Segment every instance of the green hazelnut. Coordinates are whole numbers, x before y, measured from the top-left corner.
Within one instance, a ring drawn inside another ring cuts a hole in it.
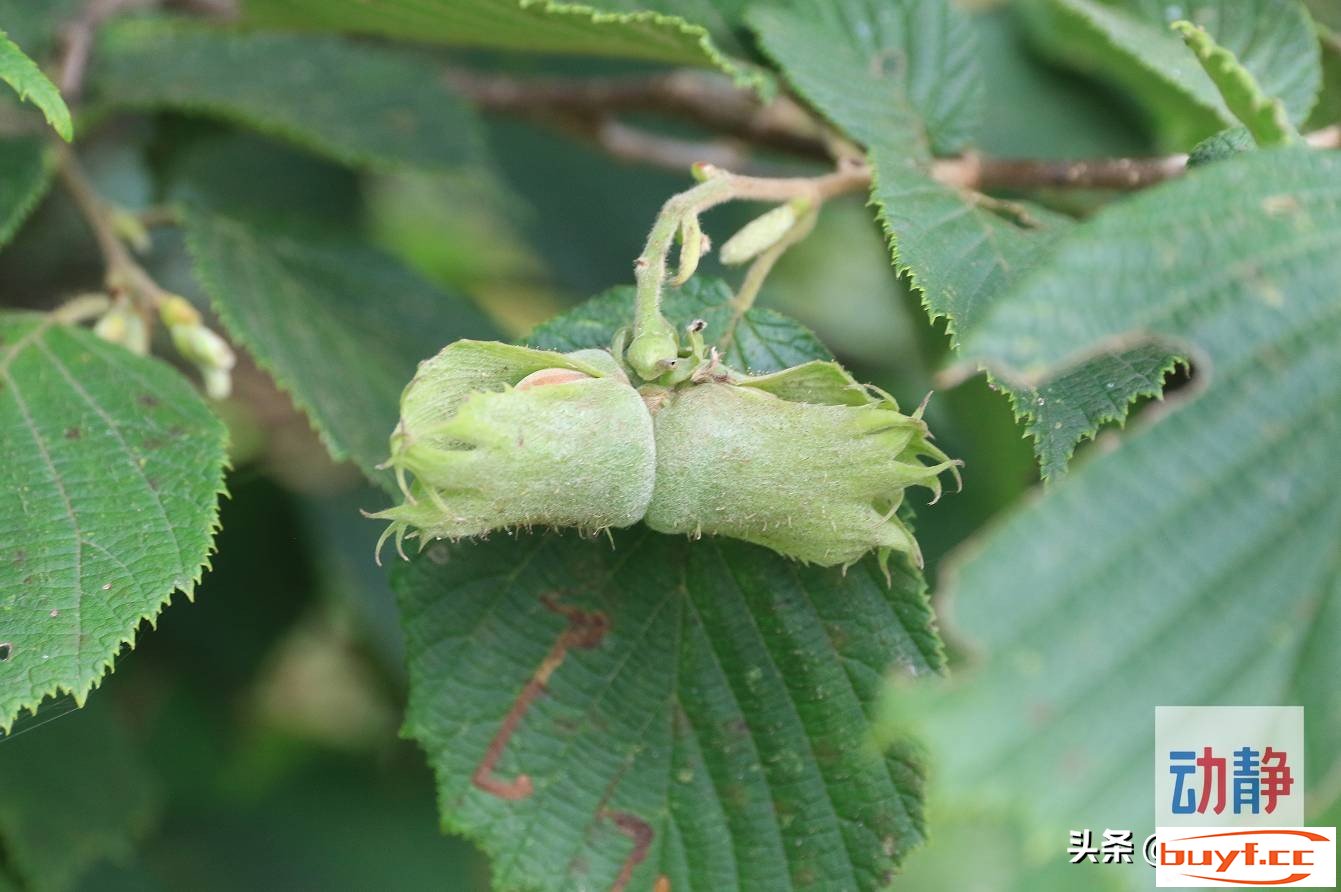
[[[918,544],[898,515],[906,488],[916,484],[940,493],[939,475],[958,466],[933,445],[921,417],[902,414],[888,395],[861,386],[834,363],[815,362],[769,376],[708,381],[679,388],[662,400],[655,415],[657,485],[644,519],[650,528],[667,533],[722,535],[757,543],[796,559],[825,566],[849,565],[873,549],[884,559],[892,552],[904,553],[920,564]]]
[[[653,428],[646,406],[608,351],[588,350],[565,354],[491,342],[457,341],[423,364],[402,395],[400,421],[391,437],[391,456],[386,465],[395,471],[406,501],[372,516],[391,521],[383,540],[394,535],[398,548],[408,534],[422,540],[476,536],[498,529],[537,526],[576,527],[589,532],[630,525],[642,518],[652,493],[655,470]]]

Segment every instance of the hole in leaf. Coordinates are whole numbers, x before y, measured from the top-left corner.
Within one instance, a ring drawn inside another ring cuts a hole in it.
[[[0,662],[4,662],[8,660],[12,651],[12,646],[10,642],[0,643]]]
[[[1183,360],[1173,370],[1166,374],[1164,381],[1164,393],[1166,397],[1191,385],[1197,374],[1197,370],[1190,360]]]
[[[1144,393],[1133,398],[1125,406],[1125,424],[1121,425],[1112,420],[1107,420],[1093,435],[1077,445],[1077,457],[1092,448],[1096,442],[1102,449],[1105,443],[1110,448],[1118,442],[1116,438],[1119,428],[1133,426],[1138,420],[1148,423],[1157,419],[1156,413],[1168,411],[1171,399],[1177,396],[1187,397],[1194,384],[1200,384],[1197,380],[1199,373],[1190,360],[1183,358],[1173,368],[1165,373],[1159,384],[1159,395]]]

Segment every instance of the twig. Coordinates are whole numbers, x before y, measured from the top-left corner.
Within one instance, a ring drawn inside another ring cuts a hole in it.
[[[987,158],[972,153],[957,158],[939,159],[933,163],[932,174],[937,181],[961,188],[983,191],[998,190],[1028,190],[1042,188],[1083,188],[1129,190],[1145,188],[1178,176],[1186,170],[1187,156],[1183,154],[1148,158],[1123,158],[1065,161],[1026,159]]]
[[[733,326],[752,306],[764,281],[778,260],[789,248],[803,240],[813,231],[818,217],[818,208],[805,211],[794,226],[775,244],[761,253],[751,264],[742,282],[733,299]]]
[[[1146,188],[1180,176],[1186,171],[1188,156],[1184,154],[1142,158],[1121,158],[1063,161],[1027,159],[992,158],[969,154],[956,158],[934,161],[932,173],[934,178],[949,185],[982,191],[1001,190],[1022,191],[1043,188],[1077,188],[1131,190]],[[1341,125],[1334,125],[1306,134],[1305,141],[1314,148],[1341,148]]]
[[[140,210],[136,215],[141,225],[147,228],[154,228],[176,226],[181,223],[181,215],[176,207],[169,205],[155,205]]]
[[[681,170],[689,163],[701,160],[736,169],[745,168],[747,146],[764,147],[811,159],[849,159],[861,149],[847,146],[798,103],[784,97],[762,106],[751,91],[737,88],[724,78],[689,71],[635,78],[547,78],[534,80],[489,76],[454,70],[444,75],[453,87],[481,109],[546,121],[583,137],[620,159]],[[998,158],[967,154],[934,161],[931,174],[937,181],[963,189],[982,191],[1028,191],[1046,188],[1137,190],[1175,178],[1186,171],[1187,155],[1066,160]],[[613,115],[626,112],[649,112],[689,120],[735,141],[689,141],[661,136],[617,122]],[[1321,148],[1341,148],[1341,124],[1308,134],[1309,145]]]
[[[1314,148],[1327,149],[1336,149],[1341,148],[1341,124],[1335,124],[1305,135],[1306,142]]]
[[[581,116],[559,114],[527,116],[551,126],[593,146],[616,160],[664,169],[682,174],[698,162],[762,173],[750,160],[750,146],[733,139],[689,140],[671,137],[628,125],[612,118],[594,119]]]
[[[1341,32],[1334,30],[1321,22],[1315,21],[1315,30],[1319,38],[1323,45],[1332,51],[1341,53]]]
[[[57,66],[57,84],[67,103],[75,104],[81,97],[90,57],[98,29],[107,21],[120,13],[139,8],[147,8],[161,4],[181,9],[186,12],[221,20],[236,18],[238,12],[236,0],[89,0],[80,13],[63,27],[61,34],[61,51]]]
[[[741,319],[752,307],[765,280],[778,260],[789,248],[803,240],[813,231],[818,217],[818,207],[806,212],[783,238],[759,255],[750,265],[733,299],[732,315],[727,331],[720,344],[722,351],[726,352],[733,342],[735,333]]]
[[[118,233],[113,218],[113,211],[100,196],[87,177],[73,150],[61,143],[59,150],[59,177],[94,236],[105,264],[105,285],[113,297],[128,293],[135,302],[139,311],[145,315],[173,296],[155,282],[134,258]]]
[[[111,17],[129,8],[150,5],[155,0],[90,0],[79,15],[67,24],[62,31],[62,49],[58,67],[58,86],[67,102],[72,103],[80,98],[90,55],[97,29]]]
[[[722,167],[739,169],[749,167],[749,147],[736,141],[718,140],[708,142],[678,139],[648,132],[612,119],[600,123],[595,132],[596,141],[611,156],[625,160],[648,163],[681,173],[699,163],[706,163]]]
[[[712,131],[757,145],[816,159],[829,159],[824,127],[801,106],[787,97],[780,97],[765,105],[758,102],[752,91],[736,87],[724,77],[686,70],[660,75],[625,78],[551,78],[527,80],[451,70],[444,75],[450,86],[482,110],[532,117],[560,114],[573,118],[599,121],[621,112],[653,112],[694,122]]]

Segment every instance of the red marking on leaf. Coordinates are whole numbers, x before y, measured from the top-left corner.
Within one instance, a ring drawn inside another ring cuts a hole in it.
[[[541,601],[546,608],[566,618],[568,625],[521,691],[506,715],[472,776],[472,782],[477,788],[505,800],[514,801],[526,798],[534,791],[530,776],[524,773],[511,780],[498,778],[493,773],[508,743],[531,705],[546,689],[548,681],[564,660],[570,648],[590,649],[598,645],[609,628],[608,618],[600,612],[592,612],[562,604],[549,595],[542,595]]]
[[[636,868],[646,857],[653,841],[655,834],[652,826],[638,816],[625,812],[604,811],[603,815],[618,827],[618,829],[633,840],[633,848],[611,887],[609,892],[623,892],[628,885]],[[657,880],[656,888],[660,890],[665,879],[664,889],[669,889],[669,880],[663,876]]]

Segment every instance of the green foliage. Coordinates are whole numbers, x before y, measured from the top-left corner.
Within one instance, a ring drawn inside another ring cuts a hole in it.
[[[4,660],[0,664],[0,728],[8,728],[23,708],[35,709],[44,697],[66,690],[82,703],[125,643],[132,643],[142,619],[153,620],[175,591],[192,592],[211,548],[224,460],[224,428],[180,375],[159,362],[137,357],[90,334],[33,314],[8,313],[0,316],[0,454],[7,456],[0,474],[0,520],[5,531],[0,569],[0,617],[4,617]]]
[[[102,31],[93,76],[101,99],[111,105],[138,108],[171,108],[223,117],[287,139],[348,164],[383,168],[403,166],[439,171],[479,162],[483,151],[473,113],[442,80],[424,77],[431,63],[416,52],[373,47],[330,36],[227,32],[157,18],[116,22]]]
[[[0,77],[14,89],[21,100],[30,102],[39,108],[52,128],[67,142],[73,138],[73,125],[69,110],[55,85],[45,76],[41,70],[8,36],[4,31],[0,31]]]
[[[1188,166],[1193,167],[1230,157],[1252,149],[1257,145],[1252,133],[1245,127],[1239,126],[1226,129],[1198,143],[1189,154]]]
[[[76,0],[0,0],[0,73],[69,136],[69,113],[43,69],[70,86],[80,142],[61,147],[30,107],[0,97],[0,890],[300,888],[713,890],[1122,889],[1137,871],[1065,864],[1066,830],[1148,825],[1151,706],[1173,703],[1305,704],[1309,820],[1330,825],[1341,808],[1341,577],[1338,573],[1341,297],[1341,23],[1330,0],[376,0],[240,0],[232,17],[205,3],[170,3],[174,16]],[[386,519],[427,532],[423,550],[387,570],[372,561]],[[965,488],[928,509],[948,456],[965,458]],[[159,613],[178,588],[195,602]],[[562,367],[569,381],[522,381]]]
[[[398,398],[419,360],[432,356],[444,344],[461,337],[489,336],[493,327],[464,299],[447,294],[381,254],[365,247],[262,229],[241,220],[190,209],[183,216],[190,248],[201,281],[226,328],[307,414],[334,458],[351,459],[372,479],[390,487],[390,476],[375,467],[386,458],[387,438],[396,422]]]
[[[245,0],[248,20],[268,26],[314,28],[372,34],[414,41],[474,47],[603,56],[718,68],[742,84],[766,89],[767,80],[756,68],[723,53],[716,41],[728,36],[738,1],[716,4],[701,0],[657,0],[641,3],[628,0],[611,0],[591,5],[553,0],[396,0],[376,6],[333,4],[320,0]],[[713,24],[712,32],[700,22]]]
[[[1173,5],[1157,0],[1026,0],[1025,7],[1039,45],[1061,62],[1114,84],[1147,110],[1157,130],[1169,144],[1183,149],[1237,120],[1209,76],[1191,61],[1181,41],[1168,27],[1183,18],[1200,27],[1241,62],[1267,95],[1280,98],[1291,122],[1301,124],[1315,103],[1321,80],[1317,41],[1307,11],[1299,0],[1193,0]]]
[[[693,321],[701,318],[707,325],[702,334],[707,342],[718,344],[725,362],[733,368],[751,373],[779,370],[815,359],[832,359],[831,355],[809,330],[777,312],[764,308],[753,308],[737,319],[730,288],[721,280],[699,277],[676,289],[669,289],[663,296],[663,312],[679,331]],[[635,295],[633,286],[618,286],[579,305],[562,316],[537,327],[528,338],[528,344],[545,349],[564,351],[607,348],[612,342],[617,331],[631,318]]]
[[[1309,781],[1317,785],[1341,764],[1336,654],[1341,635],[1341,590],[1334,545],[1341,517],[1335,444],[1341,425],[1335,406],[1341,371],[1332,342],[1341,313],[1335,282],[1341,273],[1340,159],[1335,153],[1277,150],[1225,160],[1101,214],[1060,243],[1054,261],[1007,292],[964,347],[1002,371],[1044,380],[1099,344],[1157,336],[1186,344],[1207,384],[1044,498],[1015,513],[959,570],[955,601],[962,631],[989,656],[953,698],[937,706],[932,726],[936,751],[944,754],[947,782],[961,795],[1023,803],[1060,821],[1139,822],[1149,816],[1150,714],[1154,705],[1176,703],[1294,703],[1306,706]],[[1054,783],[1057,764],[1079,748],[1087,757],[1070,765],[1067,784]],[[1320,813],[1335,795],[1322,784],[1308,806]],[[987,740],[965,733],[985,723],[1001,731]]]
[[[53,165],[51,155],[37,138],[18,138],[14,139],[0,139],[0,246],[8,241],[47,191],[50,184]]]
[[[694,543],[641,530],[616,533],[611,543],[537,534],[468,545],[435,544],[395,574],[409,651],[412,694],[406,730],[424,746],[437,773],[446,826],[472,836],[495,857],[495,882],[502,888],[563,888],[585,880],[603,889],[626,867],[637,889],[666,874],[674,888],[805,888],[836,881],[861,889],[876,888],[922,834],[920,757],[905,744],[883,756],[871,747],[864,728],[882,670],[892,664],[915,674],[940,671],[945,664],[920,575],[902,560],[891,562],[892,585],[870,557],[847,572],[804,567],[763,549],[713,537]],[[579,347],[603,340],[629,298],[621,288],[549,323],[532,338],[548,346]],[[778,370],[776,344],[803,344],[810,335],[770,313],[772,340],[737,344],[745,363],[760,372]],[[668,298],[673,318],[709,316],[723,304],[721,283],[690,285]],[[529,679],[546,680],[547,697],[525,692]],[[873,626],[860,618],[872,610],[883,618]]]
[[[982,86],[977,70],[971,29],[966,18],[946,3],[905,0],[887,4],[872,0],[845,0],[835,3],[818,0],[794,0],[786,5],[760,7],[749,17],[768,54],[781,65],[790,82],[828,118],[864,144],[893,143],[908,156],[923,157],[930,152],[947,155],[964,147],[977,125]]]
[[[896,266],[910,277],[932,319],[946,317],[952,336],[969,332],[997,294],[1032,264],[1070,222],[1041,208],[1020,206],[1009,220],[952,187],[933,181],[915,160],[925,156],[927,143],[938,148],[952,135],[974,128],[974,101],[980,89],[964,21],[940,4],[914,3],[892,9],[868,6],[861,0],[784,12],[776,11],[754,17],[765,48],[781,65],[796,87],[827,116],[870,147],[868,159],[876,171],[872,193],[894,252]],[[1105,355],[1042,388],[1005,385],[1019,417],[1026,419],[1045,477],[1062,476],[1076,445],[1109,421],[1123,421],[1131,401],[1160,393],[1164,376],[1178,361],[1167,352],[1142,349]],[[923,80],[904,78],[902,66],[880,66],[879,60],[910,58],[928,34],[966,52],[964,59],[943,51],[927,54],[932,63],[907,62],[906,71],[922,74]],[[850,91],[853,79],[875,76],[885,89]],[[904,102],[879,101],[884,111],[868,106],[866,96],[903,95]],[[816,28],[828,28],[830,40],[816,45],[810,39]],[[836,40],[846,51],[835,57],[826,50]],[[846,28],[847,38],[835,37],[831,30]],[[930,64],[943,66],[938,75]],[[892,18],[900,27],[887,27]]]

